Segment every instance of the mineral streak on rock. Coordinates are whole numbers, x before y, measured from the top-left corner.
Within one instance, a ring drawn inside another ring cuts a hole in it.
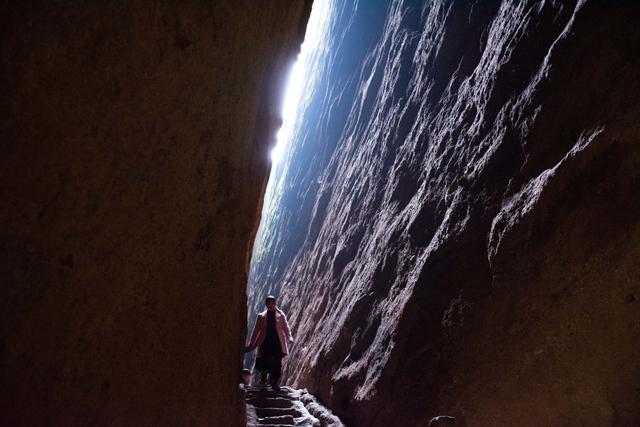
[[[130,426],[188,425],[233,426],[242,425],[244,403],[238,388],[245,321],[248,257],[256,229],[269,166],[268,153],[276,131],[283,79],[301,44],[311,1],[118,1],[4,2],[0,6],[0,145],[0,282],[0,425]]]
[[[443,413],[468,426],[635,425],[640,424],[640,305],[634,302],[640,286],[640,56],[640,8],[632,2],[444,1],[395,1],[381,7],[378,2],[337,2],[324,53],[317,55],[317,77],[305,91],[309,96],[286,161],[273,172],[275,180],[250,275],[251,304],[260,305],[266,292],[279,294],[297,341],[285,365],[285,381],[313,392],[349,426],[423,425]]]

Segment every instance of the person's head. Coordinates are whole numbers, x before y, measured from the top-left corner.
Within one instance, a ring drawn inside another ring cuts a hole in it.
[[[250,370],[248,369],[243,369],[242,374],[242,378],[243,382],[245,385],[249,385],[251,381],[252,375]]]
[[[275,297],[270,295],[265,299],[265,303],[268,310],[274,310],[276,307],[276,299]]]

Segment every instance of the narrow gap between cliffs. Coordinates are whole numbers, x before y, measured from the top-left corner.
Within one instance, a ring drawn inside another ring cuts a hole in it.
[[[287,317],[289,308],[285,299],[280,299],[287,290],[281,280],[271,280],[258,286],[253,275],[255,261],[262,256],[266,239],[274,218],[284,202],[279,199],[289,168],[296,141],[300,136],[301,122],[314,88],[315,73],[323,58],[324,39],[328,31],[334,5],[331,0],[314,0],[300,54],[290,70],[283,98],[282,111],[282,125],[276,136],[276,144],[269,153],[272,167],[264,198],[262,218],[254,244],[247,290],[248,302],[248,331],[246,353],[244,360],[243,382],[247,403],[247,425],[257,425],[268,421],[279,424],[314,425],[319,423],[318,418],[335,418],[337,426],[342,424],[308,392],[283,385],[292,382],[286,371],[286,365],[291,363],[289,352],[297,344],[288,327]],[[265,301],[271,294],[276,301]],[[265,357],[266,353],[278,353],[274,356]],[[280,379],[281,367],[285,367],[284,374]],[[287,408],[276,408],[286,403]],[[301,386],[293,381],[292,386]],[[260,358],[256,357],[258,353],[262,353]]]

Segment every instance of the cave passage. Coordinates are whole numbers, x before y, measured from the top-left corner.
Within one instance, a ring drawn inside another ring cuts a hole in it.
[[[295,140],[301,129],[300,121],[302,112],[306,110],[317,86],[317,70],[321,68],[327,49],[325,39],[329,30],[335,6],[331,0],[315,0],[313,5],[302,45],[297,59],[291,67],[284,90],[283,100],[280,113],[282,114],[282,126],[277,132],[275,145],[270,152],[272,167],[264,199],[261,221],[254,244],[251,265],[262,255],[263,238],[270,226],[265,221],[273,215],[284,201],[277,196],[282,193],[285,177],[289,169]],[[248,301],[248,322],[247,341],[257,314],[264,309],[264,299],[267,295],[278,294],[279,285],[276,281],[266,289],[258,289],[250,284],[254,282],[250,273],[247,287]],[[245,366],[252,368],[255,355],[251,353],[245,357]]]

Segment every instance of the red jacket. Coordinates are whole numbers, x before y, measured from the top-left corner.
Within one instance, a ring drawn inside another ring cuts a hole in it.
[[[293,343],[293,338],[290,331],[286,316],[280,309],[276,308],[275,321],[276,325],[276,329],[279,339],[283,355],[288,355],[288,342]],[[266,321],[267,310],[265,310],[258,314],[250,340],[249,348],[253,348],[258,347],[258,358],[260,355],[260,351],[259,347],[264,341],[266,337],[267,322]]]

